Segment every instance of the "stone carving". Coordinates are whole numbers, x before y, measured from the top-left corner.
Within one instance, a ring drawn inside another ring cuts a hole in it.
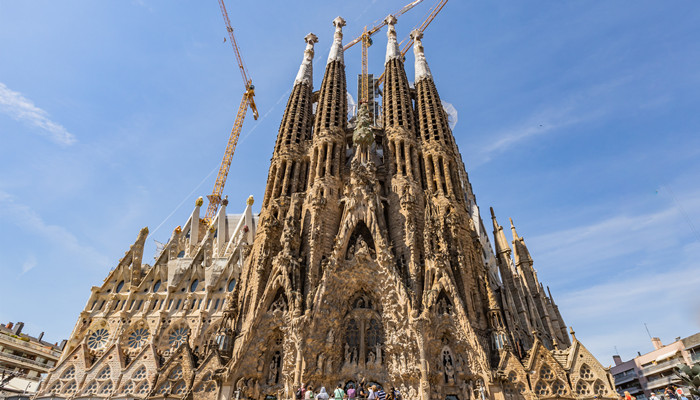
[[[313,89],[313,35],[308,35],[302,68],[293,87],[272,158],[269,180],[258,223],[249,205],[241,216],[201,220],[197,205],[184,232],[178,227],[153,266],[140,266],[142,244],[135,244],[99,287],[95,288],[80,320],[94,322],[81,324],[70,339],[61,362],[42,387],[44,396],[61,381],[61,372],[69,367],[82,368],[81,375],[101,369],[106,348],[84,350],[87,335],[101,322],[111,336],[107,343],[123,354],[124,335],[131,331],[124,320],[143,318],[151,335],[143,347],[129,351],[133,365],[144,363],[150,377],[165,375],[173,362],[187,361],[182,370],[187,382],[199,382],[202,363],[217,359],[218,388],[207,399],[230,396],[220,388],[235,388],[238,398],[290,397],[299,382],[346,382],[363,376],[385,387],[400,383],[405,400],[445,399],[447,395],[463,396],[465,400],[493,398],[502,386],[500,365],[527,377],[535,353],[545,355],[552,366],[583,348],[565,332],[566,325],[551,295],[540,286],[528,248],[512,226],[512,247],[492,213],[495,251],[491,248],[463,165],[419,40],[414,46],[418,62],[416,86],[412,89],[395,49],[387,59],[382,114],[373,116],[366,103],[359,108],[350,144],[342,40],[343,19],[337,19],[332,53],[319,92]],[[585,360],[591,367],[591,382],[611,382],[606,370],[591,356]],[[193,336],[169,343],[167,338],[175,325]],[[128,299],[145,302],[140,310],[121,311]],[[227,331],[212,343],[211,330],[219,325]],[[614,388],[606,386],[602,399],[614,399]],[[206,290],[189,290],[194,276]],[[131,372],[126,365],[121,373],[126,384]],[[523,389],[524,398],[535,398],[529,387]],[[116,286],[122,281],[131,289],[119,291]],[[557,364],[560,377],[569,367]],[[160,396],[152,384],[150,397]],[[131,397],[124,393],[114,393],[114,398]],[[80,366],[74,360],[88,360],[88,365]],[[74,398],[90,397],[76,392]]]

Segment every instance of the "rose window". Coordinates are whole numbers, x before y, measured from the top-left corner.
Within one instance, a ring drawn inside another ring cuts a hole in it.
[[[102,328],[93,332],[88,336],[87,340],[87,344],[90,349],[99,349],[104,347],[107,343],[109,337],[109,333],[106,329]]]
[[[184,327],[179,328],[174,330],[170,333],[168,341],[169,345],[179,345],[183,343],[187,340],[188,328]]]
[[[149,336],[149,331],[145,328],[138,328],[132,332],[129,336],[127,340],[127,346],[133,349],[137,349],[143,346],[146,342]]]

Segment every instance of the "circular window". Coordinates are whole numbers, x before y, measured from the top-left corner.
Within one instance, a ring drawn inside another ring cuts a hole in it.
[[[177,345],[184,343],[186,339],[187,341],[188,328],[184,327],[183,327],[176,329],[171,332],[168,339],[168,344],[172,345],[178,344]]]
[[[232,279],[228,284],[227,291],[230,292],[235,288],[236,284],[236,280],[234,279]]]
[[[115,293],[119,293],[122,289],[124,285],[125,282],[123,280],[119,282],[116,288]]]
[[[148,338],[149,334],[148,330],[145,328],[138,328],[131,333],[128,337],[127,344],[129,348],[136,349],[142,347],[146,342]]]
[[[159,280],[154,284],[153,288],[153,292],[157,292],[158,290],[161,285],[161,281]]]
[[[90,349],[98,349],[103,348],[106,344],[109,337],[109,333],[106,329],[102,328],[93,332],[88,336],[87,340],[87,344]]]
[[[198,284],[198,280],[196,279],[191,283],[190,290],[191,292],[195,292],[197,288]]]

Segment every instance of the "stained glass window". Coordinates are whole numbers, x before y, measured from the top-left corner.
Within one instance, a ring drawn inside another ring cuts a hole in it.
[[[132,394],[134,389],[134,383],[132,382],[127,382],[129,383],[125,384],[122,390],[123,393],[128,394]]]
[[[230,292],[234,289],[236,284],[236,280],[234,279],[230,280],[227,287],[227,291]]]
[[[560,396],[566,394],[566,386],[560,381],[558,380],[552,384],[552,391]]]
[[[112,382],[110,381],[109,381],[105,384],[104,384],[100,391],[101,394],[109,394],[112,392],[113,386]]]
[[[170,384],[169,382],[165,382],[159,387],[158,392],[159,394],[163,394],[163,395],[168,393],[170,389]]]
[[[135,380],[141,380],[145,378],[146,378],[146,370],[143,366],[140,368],[133,374],[132,379]]]
[[[172,380],[176,380],[181,379],[183,375],[183,371],[182,367],[178,365],[172,370],[171,371],[168,377],[168,379]]]
[[[133,331],[129,336],[127,341],[127,345],[129,348],[136,349],[142,347],[146,342],[149,336],[149,331],[145,328],[138,328]]]
[[[144,394],[142,395],[148,394],[150,390],[150,386],[148,382],[145,382],[141,384],[138,389],[138,394]]]
[[[602,381],[598,380],[597,380],[594,385],[594,391],[596,395],[601,396],[605,395],[605,394],[607,391],[605,386]]]
[[[549,380],[554,378],[554,375],[550,367],[546,365],[545,365],[541,368],[540,372],[540,376],[544,379]]]
[[[580,376],[585,379],[589,379],[593,378],[593,374],[590,367],[587,365],[585,364],[581,366],[580,372]]]
[[[72,381],[67,384],[66,385],[64,389],[64,393],[68,394],[72,394],[76,392],[77,390],[77,385],[75,381]]]
[[[190,290],[191,292],[195,292],[198,286],[198,282],[199,283],[197,279],[196,279],[191,283]]]
[[[116,288],[115,293],[119,293],[122,289],[124,285],[125,282],[123,280],[119,282]]]
[[[545,382],[539,381],[535,387],[535,390],[536,394],[541,395],[548,395],[549,393],[549,389]]]
[[[171,345],[179,345],[183,343],[187,340],[188,331],[189,331],[187,327],[181,327],[172,331],[169,336],[168,343]]]
[[[100,380],[107,379],[111,376],[110,375],[111,371],[109,367],[106,367],[101,371],[97,377],[97,379],[102,379]]]
[[[158,290],[161,285],[161,281],[159,280],[154,284],[153,288],[153,292],[157,292]]]
[[[90,384],[85,391],[86,394],[95,394],[97,391],[98,387],[98,383],[94,381],[91,383]]]
[[[106,345],[109,335],[107,329],[102,328],[98,329],[90,334],[87,339],[87,344],[90,349],[98,349],[103,347]]]
[[[75,368],[72,366],[69,367],[69,368],[65,370],[65,371],[61,377],[61,379],[71,379],[75,377]]]
[[[186,385],[184,381],[179,381],[174,387],[172,392],[175,394],[180,395],[184,394],[186,390]]]
[[[580,380],[576,386],[576,392],[581,395],[584,395],[589,394],[589,388],[588,384],[584,381]]]

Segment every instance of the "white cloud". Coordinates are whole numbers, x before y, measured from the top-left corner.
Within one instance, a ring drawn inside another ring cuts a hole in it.
[[[78,238],[69,231],[63,227],[46,223],[40,215],[26,205],[17,203],[12,195],[6,192],[0,191],[0,217],[6,221],[10,221],[19,228],[28,232],[32,233],[78,258],[82,259],[87,264],[92,264],[99,268],[104,268],[110,264],[109,259],[104,255],[91,247],[81,244]],[[31,262],[25,262],[23,268],[28,267],[34,268]]]
[[[14,119],[23,122],[40,129],[42,134],[58,144],[66,146],[74,144],[77,140],[75,136],[69,132],[61,125],[49,119],[49,114],[44,110],[35,106],[33,102],[25,97],[20,93],[10,89],[4,84],[0,82],[0,111]]]
[[[20,275],[23,275],[35,267],[36,267],[37,263],[36,257],[32,254],[27,259],[23,264],[22,266]]]

